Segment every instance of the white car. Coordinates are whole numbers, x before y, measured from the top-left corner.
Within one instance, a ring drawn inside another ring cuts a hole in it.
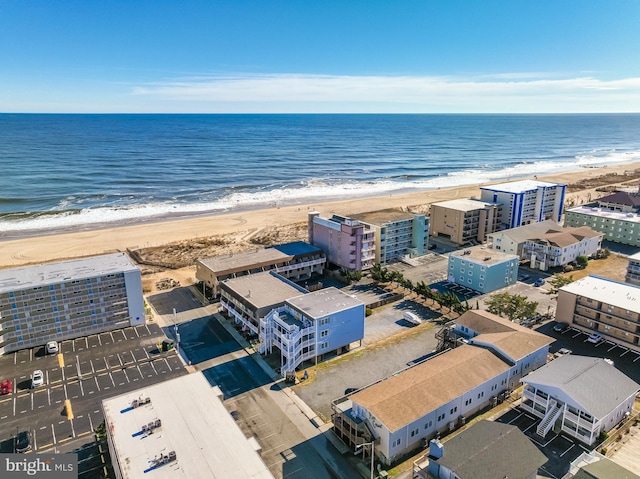
[[[406,312],[403,314],[403,318],[408,322],[414,325],[418,325],[422,323],[422,319],[417,316],[416,314],[410,312]]]
[[[603,337],[600,335],[596,333],[591,333],[587,339],[587,341],[592,343],[597,344],[603,341]]]
[[[31,376],[31,388],[35,388],[44,384],[44,376],[42,371],[40,370],[34,370]]]
[[[47,355],[48,354],[56,354],[59,352],[58,343],[55,341],[48,341],[45,347]]]

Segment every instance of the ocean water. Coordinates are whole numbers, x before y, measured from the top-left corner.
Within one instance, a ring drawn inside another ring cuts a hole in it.
[[[66,115],[0,114],[0,240],[28,233],[80,229],[242,209],[416,191],[555,173],[574,169],[640,161],[640,114],[544,115]]]

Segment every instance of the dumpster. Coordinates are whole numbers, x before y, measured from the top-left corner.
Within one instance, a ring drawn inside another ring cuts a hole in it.
[[[175,346],[173,341],[168,339],[162,341],[162,351],[166,352],[171,350],[174,349]]]

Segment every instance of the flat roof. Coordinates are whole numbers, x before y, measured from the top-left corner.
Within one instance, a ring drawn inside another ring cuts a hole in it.
[[[640,312],[640,287],[606,278],[593,275],[589,275],[562,287],[559,291],[565,291],[573,294],[577,296],[582,296],[627,310],[635,312]]]
[[[640,223],[640,214],[615,211],[599,207],[587,206],[580,206],[566,210],[566,213],[578,213],[601,218],[607,218],[617,220],[621,220],[636,223]]]
[[[225,256],[220,256],[202,259],[197,260],[203,265],[210,269],[214,273],[220,274],[247,270],[267,264],[273,264],[290,261],[294,256],[288,255],[277,249],[273,248],[262,248],[252,251],[248,251]]]
[[[385,209],[382,210],[351,215],[350,218],[378,226],[382,226],[388,223],[391,223],[399,221],[404,221],[412,219],[415,215],[411,213],[395,209]]]
[[[222,403],[222,394],[218,387],[212,387],[202,373],[197,372],[120,395],[102,401],[106,422],[124,479],[151,477],[155,479],[177,479],[246,477],[272,479],[273,476],[252,445],[251,441],[246,438]],[[153,468],[153,460],[172,451],[176,453],[175,461]],[[142,433],[142,427],[157,420],[161,420],[161,426],[149,434]],[[131,409],[132,401],[148,397],[152,402]]]
[[[306,254],[315,253],[323,251],[319,248],[303,241],[297,241],[284,244],[276,245],[269,247],[275,249],[286,255],[295,257]]]
[[[334,287],[329,287],[324,289],[319,290],[287,299],[287,303],[302,311],[311,318],[319,318],[360,305],[365,305],[362,301]]]
[[[109,254],[77,259],[0,270],[0,293],[32,287],[42,286],[77,279],[91,278],[108,274],[140,270],[125,253],[113,253]]]
[[[391,431],[395,431],[420,418],[466,393],[471,390],[509,370],[510,366],[487,349],[465,344],[434,357],[412,368],[408,369],[353,394],[350,399],[368,410]]]
[[[475,263],[493,265],[505,262],[513,259],[518,260],[518,256],[513,254],[507,253],[489,248],[485,246],[476,246],[474,247],[466,248],[462,251],[451,252],[449,257],[455,257],[472,261]],[[469,251],[469,254],[464,254],[464,251]]]
[[[233,291],[237,295],[243,297],[243,299],[258,309],[282,303],[286,300],[303,294],[304,289],[296,286],[292,283],[276,273],[271,271],[266,271],[242,276],[225,280],[221,284]]]
[[[521,382],[541,388],[547,387],[561,391],[574,401],[582,409],[598,419],[602,419],[630,397],[635,395],[640,389],[640,385],[610,364],[605,359],[581,356],[571,354],[561,356],[525,376]]]
[[[469,199],[456,199],[434,203],[430,206],[437,206],[454,210],[467,212],[486,208],[487,207],[496,205],[495,203],[491,203],[480,200],[468,198]]]
[[[541,187],[551,187],[566,186],[566,184],[553,183],[535,180],[522,180],[480,187],[481,190],[486,190],[513,193],[521,193],[529,191],[534,191]]]

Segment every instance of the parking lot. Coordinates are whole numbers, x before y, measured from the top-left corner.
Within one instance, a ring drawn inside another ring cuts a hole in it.
[[[103,420],[101,400],[187,373],[183,363],[174,350],[160,353],[157,343],[166,337],[156,324],[148,324],[60,342],[60,354],[46,355],[43,347],[22,350],[0,357],[1,379],[11,379],[15,385],[12,394],[0,397],[0,452],[13,452],[14,438],[18,431],[28,430],[32,433],[34,453],[49,450],[67,451],[93,441],[93,431]],[[30,374],[38,369],[44,372],[44,385],[31,389]],[[66,404],[71,406],[67,411]]]
[[[539,449],[549,460],[539,469],[546,474],[541,476],[560,479],[569,471],[569,464],[584,452],[589,452],[590,450],[572,440],[572,439],[562,434],[557,434],[550,432],[544,439],[536,434],[536,428],[540,420],[534,416],[517,408],[509,411],[495,420],[498,422],[514,425],[520,429]]]

